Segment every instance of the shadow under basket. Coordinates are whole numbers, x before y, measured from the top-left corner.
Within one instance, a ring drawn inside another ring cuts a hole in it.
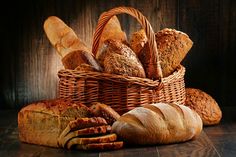
[[[78,103],[82,103],[88,106],[93,102],[99,102],[104,103],[110,106],[119,113],[122,114],[132,109],[141,105],[154,103],[159,102],[168,102],[173,103],[183,104],[185,100],[185,85],[184,80],[185,68],[181,65],[174,73],[167,77],[162,78],[162,81],[158,80],[154,81],[146,78],[141,78],[118,75],[96,72],[69,70],[68,69],[59,71],[58,74],[60,80],[59,83],[59,94],[60,98],[70,99]]]

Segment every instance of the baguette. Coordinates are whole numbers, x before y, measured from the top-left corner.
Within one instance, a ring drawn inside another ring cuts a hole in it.
[[[97,71],[101,71],[102,70],[100,66],[94,58],[93,54],[90,51],[87,47],[78,37],[73,30],[62,21],[62,20],[55,16],[50,16],[45,20],[44,25],[44,30],[49,40],[54,47],[57,51],[60,56],[61,56],[63,65],[67,69],[73,69],[77,68],[80,64],[87,64],[89,65]]]
[[[130,144],[146,145],[155,144],[166,144],[179,142],[183,142],[197,137],[200,133],[202,129],[202,121],[199,115],[186,106],[173,104],[161,103],[158,103],[150,105],[145,105],[142,107],[138,107],[126,113],[119,118],[112,126],[112,131],[116,133],[121,139]]]

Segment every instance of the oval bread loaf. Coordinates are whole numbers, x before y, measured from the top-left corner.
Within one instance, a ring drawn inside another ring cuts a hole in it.
[[[196,111],[198,113],[202,120],[204,125],[214,125],[219,123],[222,117],[222,113],[220,108],[217,103],[211,96],[204,92],[198,89],[190,88],[186,88],[186,98],[185,105]]]
[[[183,105],[170,104],[164,103],[157,103],[150,105],[146,105],[142,107],[138,107],[126,113],[119,118],[112,126],[112,131],[114,132],[122,139],[126,142],[132,144],[146,145],[155,144],[166,144],[170,143],[183,142],[192,139],[200,134],[202,127],[202,121],[199,115],[194,111],[187,107]]]
[[[101,52],[96,56],[101,66],[103,66],[105,72],[112,74],[123,75],[145,78],[146,77],[145,72],[141,63],[135,53],[126,45],[119,41],[110,39],[104,42]]]
[[[160,62],[164,78],[165,77],[166,77],[173,73],[180,65],[181,62],[185,57],[188,52],[191,48],[193,44],[192,40],[190,39],[188,35],[180,31],[178,31],[174,29],[164,28],[166,29],[161,30],[156,33],[156,39],[157,47],[160,58]],[[148,43],[147,44],[148,41],[144,30],[141,30],[132,34],[130,45],[132,49],[138,56],[145,69],[146,73],[148,72],[148,67],[151,57],[150,49]]]

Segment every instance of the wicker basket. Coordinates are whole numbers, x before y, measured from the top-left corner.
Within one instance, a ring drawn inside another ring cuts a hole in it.
[[[96,72],[90,72],[71,70],[59,70],[58,75],[60,80],[59,83],[59,96],[62,98],[67,98],[71,99],[76,102],[85,103],[83,104],[89,105],[93,102],[97,102],[98,101],[109,105],[119,113],[121,114],[126,112],[134,108],[144,104],[148,104],[156,102],[167,102],[184,103],[185,99],[185,87],[184,80],[185,68],[181,65],[174,73],[167,77],[162,78],[162,72],[160,66],[158,54],[156,46],[155,35],[150,24],[144,16],[138,11],[132,8],[126,7],[119,7],[110,10],[107,12],[103,13],[99,20],[94,34],[92,52],[96,55],[100,38],[104,27],[111,17],[118,14],[126,13],[136,18],[142,26],[146,32],[149,42],[149,46],[153,56],[155,65],[154,63],[153,65],[159,75],[157,80],[154,80],[146,78],[141,78],[118,75]]]

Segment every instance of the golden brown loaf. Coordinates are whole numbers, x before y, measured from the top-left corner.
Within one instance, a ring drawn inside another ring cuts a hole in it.
[[[104,28],[100,38],[98,51],[99,53],[99,50],[104,42],[105,41],[109,39],[111,39],[122,42],[122,43],[126,43],[127,41],[126,33],[122,31],[119,20],[118,19],[116,16],[113,16],[108,22]]]
[[[69,53],[73,51],[80,50],[89,52],[89,50],[85,44],[79,39],[73,30],[62,21],[62,20],[55,16],[51,16],[47,18],[44,23],[44,30],[48,38],[51,43],[56,49],[60,56],[63,57],[67,55]]]
[[[89,117],[90,113],[89,109],[85,106],[81,104],[76,104],[66,101],[59,99],[54,100],[42,101],[35,103],[33,103],[21,109],[18,115],[18,119],[19,139],[23,142],[54,147],[58,147],[57,140],[60,134],[66,127],[69,122],[77,118],[84,117]]]
[[[90,109],[94,116],[100,117],[104,117],[102,118],[106,119],[107,123],[111,125],[117,120],[120,116],[116,111],[109,106],[108,105],[97,102],[95,102],[91,105],[93,106],[90,106]]]
[[[204,92],[198,89],[190,88],[186,88],[186,100],[185,105],[196,111],[200,116],[202,120],[204,125],[214,125],[219,123],[222,117],[222,113],[220,108],[217,103],[211,96]]]
[[[170,143],[183,142],[194,138],[199,135],[202,129],[202,121],[199,115],[194,111],[187,107],[183,105],[179,105],[162,103],[158,103],[150,105],[146,105],[142,107],[138,107],[126,113],[119,118],[112,126],[112,131],[116,133],[123,140],[128,143],[133,144],[138,144],[142,145],[149,144],[166,144]]]
[[[87,47],[77,36],[73,30],[62,21],[62,20],[55,16],[50,16],[45,20],[44,25],[44,30],[48,38],[51,43],[55,48],[60,56],[61,56],[63,65],[67,69],[74,69],[79,66],[79,65],[84,63],[89,65],[93,67],[96,71],[101,71],[102,69],[101,68],[94,58],[93,54],[90,51]]]
[[[113,74],[124,75],[132,76],[135,77],[139,77],[143,78],[145,77],[145,73],[141,63],[140,62],[136,55],[129,47],[122,43],[121,42],[109,39],[105,41],[103,46],[102,48],[102,52],[97,57],[98,60],[101,66],[102,65],[103,67],[105,72]]]
[[[180,64],[181,62],[185,57],[188,52],[191,48],[193,44],[193,43],[187,34],[183,33],[183,32],[172,29],[171,29],[166,28],[156,33],[156,37],[157,47],[161,63],[162,72],[164,77],[168,76],[174,72]],[[148,67],[147,65],[149,64],[151,56],[150,57],[150,52],[148,44],[142,44],[147,41],[145,32],[142,30],[135,33],[134,34],[131,38],[131,46],[135,52],[138,56],[144,67],[147,74]]]
[[[144,47],[145,45],[148,41],[146,34],[144,30],[145,29],[142,29],[138,31],[133,33],[130,40],[130,45],[131,49],[137,54],[138,57],[140,54],[140,53]]]

